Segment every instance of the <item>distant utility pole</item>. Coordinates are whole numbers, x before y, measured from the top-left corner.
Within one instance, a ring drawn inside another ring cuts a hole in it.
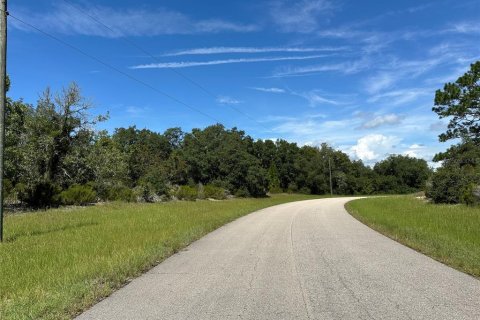
[[[3,242],[3,225],[4,209],[3,205],[4,195],[3,189],[4,157],[5,131],[6,96],[6,84],[7,86],[6,78],[7,74],[6,73],[7,35],[7,18],[8,14],[7,7],[7,0],[1,0],[0,25],[0,242]]]
[[[328,161],[329,165],[329,169],[330,183],[330,191],[332,197],[333,195],[333,191],[332,180],[332,176],[331,161],[330,157],[329,155]]]

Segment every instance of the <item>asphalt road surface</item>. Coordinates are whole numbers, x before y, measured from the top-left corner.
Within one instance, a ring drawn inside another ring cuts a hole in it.
[[[368,228],[350,216],[344,208],[347,198],[295,202],[264,209],[239,219],[213,232],[176,254],[81,315],[79,319],[317,319],[480,319],[480,281],[446,266],[393,241]]]

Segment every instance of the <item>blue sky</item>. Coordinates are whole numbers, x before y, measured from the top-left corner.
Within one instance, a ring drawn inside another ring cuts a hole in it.
[[[111,131],[116,127],[133,125],[158,131],[178,125],[187,131],[195,127],[204,127],[219,121],[227,127],[237,126],[255,138],[282,138],[302,145],[326,142],[369,165],[391,154],[407,154],[430,160],[435,153],[446,149],[447,145],[439,143],[437,137],[446,126],[431,110],[435,90],[464,73],[472,62],[480,59],[480,1],[459,0],[453,1],[342,1],[314,0],[292,1],[156,1],[112,0],[94,1],[72,0],[10,1],[10,13],[128,74],[129,78],[47,37],[12,18],[9,22],[8,71],[12,79],[11,96],[34,104],[47,85],[57,90],[73,81],[77,82],[94,105],[93,114],[110,112],[110,120],[100,126]],[[142,85],[131,76],[149,86]],[[106,28],[95,19],[110,27]]]

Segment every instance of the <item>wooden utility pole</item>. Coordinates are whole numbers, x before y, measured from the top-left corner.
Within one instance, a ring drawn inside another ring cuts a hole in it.
[[[7,0],[1,0],[0,25],[0,242],[3,242],[3,228],[4,208],[3,204],[4,196],[3,187],[4,181],[3,177],[4,171],[4,155],[5,133],[5,124],[6,102],[6,88],[7,84],[6,77],[7,76],[6,71],[7,37],[7,18],[8,14],[7,7]]]
[[[332,197],[333,195],[332,177],[331,162],[330,155],[328,159],[329,165],[329,174],[330,180],[329,178],[330,182],[330,191]]]

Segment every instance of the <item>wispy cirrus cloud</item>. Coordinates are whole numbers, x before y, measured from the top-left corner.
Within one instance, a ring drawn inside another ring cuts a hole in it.
[[[418,98],[426,96],[432,96],[435,90],[432,88],[402,88],[404,89],[395,90],[381,93],[373,96],[367,99],[368,103],[383,102],[389,101],[388,102],[389,105],[394,105],[394,106],[416,101]]]
[[[285,89],[273,87],[268,88],[256,87],[251,87],[250,89],[263,92],[272,93],[285,93],[286,91]]]
[[[131,117],[142,117],[146,116],[150,111],[151,113],[151,109],[147,107],[143,107],[135,106],[131,105],[133,106],[127,106],[125,110]]]
[[[242,103],[242,101],[236,99],[228,96],[220,96],[216,98],[217,103],[224,105],[236,105]]]
[[[310,107],[315,107],[321,105],[346,105],[347,103],[339,100],[337,95],[326,94],[320,90],[315,89],[306,91],[295,91],[290,89],[286,89],[274,87],[269,88],[257,87],[251,87],[251,89],[262,92],[272,93],[279,94],[287,94],[305,99],[308,103]]]
[[[215,47],[195,48],[170,52],[162,55],[165,56],[172,56],[195,55],[229,54],[230,53],[249,53],[253,54],[258,53],[276,53],[280,52],[293,53],[324,52],[329,52],[344,51],[350,48],[346,46],[332,47],[223,47]]]
[[[395,81],[395,77],[393,74],[386,72],[381,72],[379,73],[374,75],[368,78],[365,85],[368,93],[373,94],[377,93],[381,91],[390,87]]]
[[[290,91],[290,94],[306,99],[311,107],[315,107],[321,105],[327,104],[332,105],[338,105],[342,104],[338,101],[332,99],[325,96],[318,90],[310,90],[312,91],[300,92]]]
[[[465,34],[480,34],[480,23],[477,21],[464,21],[462,22],[454,23],[452,27],[446,30],[448,32],[458,33]]]
[[[48,32],[72,35],[82,35],[115,38],[123,36],[152,36],[174,34],[186,34],[232,32],[250,32],[258,30],[258,26],[251,24],[245,24],[219,19],[196,20],[180,12],[163,8],[157,8],[150,10],[142,8],[120,9],[88,3],[77,7],[82,11],[108,25],[112,30],[107,29],[84,14],[80,14],[76,8],[66,3],[56,3],[43,12],[33,11],[24,7],[12,6],[11,11],[18,17],[26,20]],[[32,30],[12,20],[12,27],[28,32]]]
[[[442,42],[428,49],[424,58],[419,58],[412,60],[407,60],[396,57],[385,59],[378,64],[377,71],[365,79],[364,86],[368,94],[373,95],[371,102],[380,96],[379,95],[387,90],[391,91],[392,87],[396,87],[408,80],[409,82],[413,79],[430,74],[439,68],[448,69],[453,70],[447,74],[442,75],[436,74],[423,80],[424,83],[428,85],[443,83],[455,80],[461,74],[465,72],[471,62],[476,60],[476,56],[480,54],[478,47],[467,42],[458,41],[452,42]],[[421,94],[417,89],[412,93],[407,95],[406,98],[416,93]]]
[[[269,62],[278,61],[301,60],[306,60],[317,59],[327,57],[327,55],[310,55],[308,56],[286,56],[274,57],[252,58],[222,59],[224,60],[197,61],[166,62],[162,63],[143,64],[130,67],[132,69],[148,69],[177,68],[183,68],[203,66],[207,66],[227,64],[242,63],[248,63]]]
[[[298,66],[294,67],[290,66],[279,68],[275,71],[271,77],[275,78],[280,77],[304,76],[325,72],[339,72],[345,74],[353,74],[366,69],[370,66],[370,62],[367,59],[363,58],[355,61],[349,61],[330,64],[315,65],[303,66]]]
[[[337,8],[331,1],[323,0],[304,0],[300,1],[275,1],[271,3],[271,7],[270,14],[273,21],[282,31],[289,32],[295,32],[306,33],[314,31],[318,28],[320,21],[324,20],[333,10]]]

